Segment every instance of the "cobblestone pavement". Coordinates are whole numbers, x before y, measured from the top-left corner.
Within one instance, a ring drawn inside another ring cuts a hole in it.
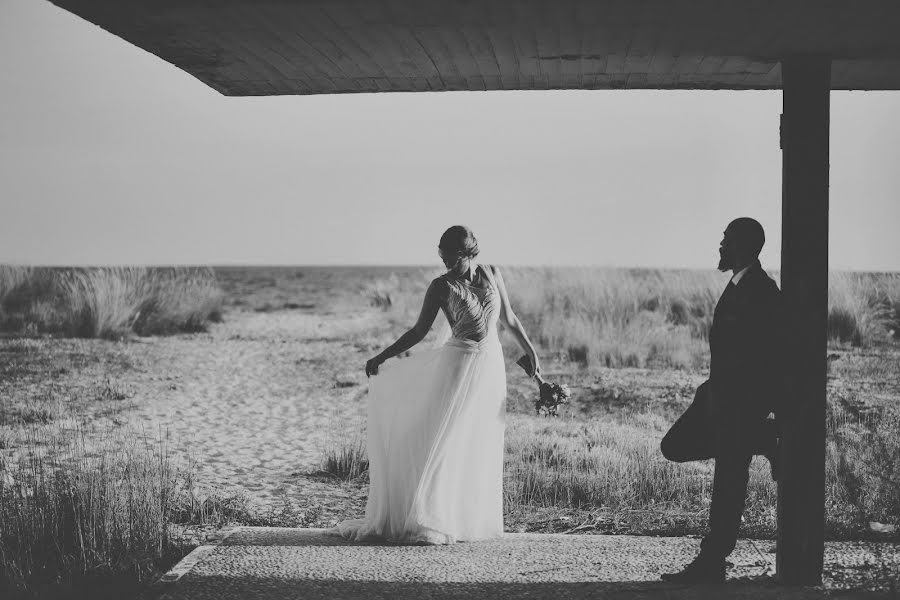
[[[164,600],[330,598],[364,599],[523,598],[591,599],[756,598],[777,599],[848,598],[900,598],[896,585],[900,567],[900,544],[829,543],[826,548],[826,585],[814,588],[789,588],[776,585],[771,577],[775,558],[763,544],[742,539],[732,557],[726,586],[686,586],[659,582],[659,573],[677,569],[695,555],[699,541],[689,538],[543,534],[509,534],[498,540],[442,546],[416,546],[350,543],[321,529],[237,528],[217,547],[200,547],[169,575]]]

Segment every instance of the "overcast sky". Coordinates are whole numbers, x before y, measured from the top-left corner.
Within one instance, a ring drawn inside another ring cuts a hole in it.
[[[748,214],[764,223],[769,241],[762,257],[766,267],[777,268],[780,258],[781,153],[777,145],[781,92],[673,92],[651,91],[436,93],[253,98],[225,98],[175,67],[42,0],[1,0],[0,5],[0,205],[0,263],[57,264],[437,264],[436,243],[445,227],[462,222],[474,228],[486,260],[503,264],[591,264],[620,266],[715,267],[721,231],[731,218]],[[833,92],[831,134],[831,263],[834,268],[900,271],[900,93]]]

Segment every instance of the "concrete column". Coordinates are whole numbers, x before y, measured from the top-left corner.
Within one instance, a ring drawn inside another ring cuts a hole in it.
[[[779,415],[783,431],[782,472],[778,487],[778,511],[777,576],[782,583],[792,585],[812,585],[821,583],[824,547],[824,479],[826,408],[826,336],[828,285],[828,230],[829,140],[831,61],[825,56],[799,56],[782,59],[783,97],[782,135],[783,165],[782,268],[781,280],[788,326],[787,369],[791,377],[785,396],[785,407]]]

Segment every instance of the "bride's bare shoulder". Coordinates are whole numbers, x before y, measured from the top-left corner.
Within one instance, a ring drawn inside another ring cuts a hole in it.
[[[485,266],[489,271],[495,280],[502,277],[500,269],[497,265],[490,264]]]
[[[440,275],[432,280],[428,288],[429,292],[437,294],[441,298],[445,297],[449,292],[450,285],[448,279],[444,275]]]

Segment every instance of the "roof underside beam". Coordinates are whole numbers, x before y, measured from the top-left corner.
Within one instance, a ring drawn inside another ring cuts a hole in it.
[[[654,88],[659,89],[781,89],[781,59],[787,55],[814,54],[832,58],[832,89],[900,89],[900,4],[894,0],[589,0],[390,0],[52,0],[56,4],[179,67],[224,94],[233,96],[406,91]]]

